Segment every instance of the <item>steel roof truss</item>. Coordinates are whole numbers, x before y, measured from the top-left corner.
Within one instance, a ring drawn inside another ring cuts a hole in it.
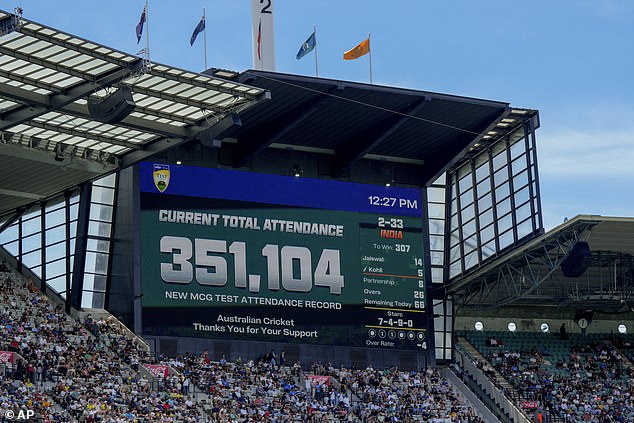
[[[122,67],[127,67],[131,63],[127,60],[121,60],[129,56],[125,54],[117,55],[111,53],[118,53],[114,50],[107,53],[96,51],[100,49],[89,48],[85,46],[95,45],[84,40],[72,37],[60,32],[50,35],[46,35],[43,31],[34,29],[35,26],[42,28],[38,25],[32,23],[28,23],[21,28],[19,32],[25,35],[56,45],[60,46],[67,50],[71,50],[95,59],[103,60],[107,62],[115,64]],[[70,39],[75,42],[69,42]]]
[[[545,282],[550,279],[553,273],[558,269],[572,247],[571,243],[567,246],[558,241],[555,245],[551,244],[545,244],[540,247],[542,254],[535,256],[534,251],[524,254],[514,262],[504,264],[498,268],[494,279],[484,276],[480,282],[481,287],[487,287],[489,293],[495,291],[499,294],[500,289],[505,289],[508,295],[504,298],[495,300],[489,307],[494,308],[508,305],[534,292]],[[491,290],[490,285],[498,288]]]
[[[138,143],[134,143],[115,139],[115,138],[98,135],[88,131],[65,127],[48,123],[40,122],[34,120],[29,122],[29,125],[35,127],[61,133],[97,141],[103,143],[117,145],[132,149],[138,149],[141,147]]]
[[[12,92],[12,100],[17,100],[22,103],[31,105],[21,107],[10,111],[1,116],[0,125],[0,130],[28,121],[45,113],[59,109],[89,95],[97,89],[107,87],[120,80],[130,73],[131,69],[119,69],[102,76],[96,81],[86,81],[64,91],[47,96],[14,88],[6,85],[0,89],[4,93]]]
[[[430,97],[426,96],[401,110],[399,114],[388,118],[347,144],[336,152],[337,162],[333,172],[334,176],[341,176],[354,164],[386,140],[404,124],[411,119],[411,115],[415,115],[427,104],[431,101]]]
[[[59,72],[80,78],[83,80],[91,80],[95,79],[96,74],[77,70],[78,66],[71,67],[62,65],[32,56],[19,50],[10,49],[0,45],[0,54],[13,57],[27,62],[32,65],[36,65],[44,69],[46,69],[52,72]],[[97,63],[92,67],[95,68],[104,63]]]
[[[208,125],[204,124],[185,126],[177,126],[153,121],[130,115],[117,124],[117,127],[124,127],[128,129],[132,129],[147,133],[147,132],[170,138],[192,137],[200,130],[208,129]],[[86,106],[77,104],[70,104],[61,109],[62,112],[87,119],[91,119],[90,115]]]
[[[251,133],[238,139],[238,148],[234,162],[234,167],[240,167],[249,161],[257,154],[282,138],[296,128],[317,111],[324,98],[332,92],[338,90],[338,87],[333,87],[301,103],[294,107],[293,112],[277,118],[267,126],[268,134],[256,133]]]
[[[169,101],[175,103],[180,103],[199,108],[202,106],[206,109],[216,112],[227,112],[227,107],[223,106],[219,106],[208,103],[202,103],[199,101],[183,97],[179,97],[162,92],[163,91],[154,90],[151,88],[143,88],[136,85],[131,85],[131,88],[134,93],[141,93],[154,98],[158,98]],[[211,93],[206,94],[209,96]]]

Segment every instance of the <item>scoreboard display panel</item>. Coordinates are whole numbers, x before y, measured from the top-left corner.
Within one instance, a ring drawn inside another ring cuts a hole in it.
[[[422,208],[420,190],[196,167],[142,163],[140,169],[141,306],[143,332],[148,335],[188,336],[209,338],[421,350],[427,348],[427,295],[423,264]]]

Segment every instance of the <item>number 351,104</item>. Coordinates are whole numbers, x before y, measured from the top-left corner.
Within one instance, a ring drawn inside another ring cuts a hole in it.
[[[228,272],[227,253],[233,257],[234,271],[234,283],[236,288],[248,288],[250,292],[256,293],[260,291],[260,283],[261,275],[247,273],[246,242],[235,241],[227,245],[227,241],[195,238],[193,243],[188,237],[164,236],[160,240],[160,252],[171,254],[172,262],[160,264],[161,279],[167,283],[188,284],[195,278],[200,285],[213,286],[225,286],[228,281]],[[345,279],[341,273],[340,251],[333,249],[323,249],[313,272],[311,251],[307,247],[295,246],[280,246],[273,244],[266,244],[260,251],[266,262],[267,274],[267,285],[269,290],[280,290],[280,287],[289,292],[310,292],[313,286],[328,287],[330,294],[341,294]]]

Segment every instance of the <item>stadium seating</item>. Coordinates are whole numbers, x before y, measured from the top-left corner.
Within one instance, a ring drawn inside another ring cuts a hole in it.
[[[30,407],[45,421],[116,421],[277,421],[450,421],[481,422],[480,418],[455,389],[434,369],[418,372],[405,372],[394,369],[348,369],[317,362],[303,370],[300,363],[287,363],[273,352],[251,359],[229,361],[222,357],[214,361],[207,353],[181,355],[174,357],[153,357],[118,325],[107,319],[87,316],[82,320],[72,318],[19,275],[0,271],[0,350],[12,353],[15,360],[3,364],[0,373],[0,403],[4,409]],[[465,331],[461,333],[488,361],[482,365],[491,366],[511,384],[521,399],[537,401],[554,421],[634,421],[634,407],[631,397],[632,363],[621,355],[631,356],[632,336],[621,336],[617,346],[610,334],[571,335],[565,341],[550,333]],[[168,377],[157,378],[143,371],[146,365],[165,365],[170,369]]]
[[[199,356],[185,355],[162,362],[175,366],[212,398],[208,408],[216,421],[230,421],[237,417],[278,421],[285,421],[284,416],[291,415],[302,421],[342,421],[402,421],[407,418],[425,421],[452,421],[458,417],[470,423],[481,421],[476,414],[435,370],[429,369],[424,372],[402,372],[395,369],[376,370],[370,367],[362,370],[335,368],[326,363],[313,363],[309,372],[303,372],[298,363],[288,366],[280,366],[270,354],[261,356],[255,360],[228,362],[224,360],[213,362],[204,352]],[[310,382],[313,375],[327,378],[328,383]]]
[[[0,351],[8,351],[15,361],[2,364],[0,370],[0,405],[4,410],[28,408],[43,422],[159,422],[330,421],[444,421],[483,422],[454,389],[434,368],[421,372],[403,372],[396,369],[356,369],[335,368],[326,363],[316,363],[304,371],[298,363],[282,363],[281,357],[269,353],[252,360],[213,360],[205,353],[198,355],[189,354],[173,357],[151,357],[134,338],[129,336],[113,321],[88,315],[81,320],[70,317],[63,309],[38,292],[35,286],[13,272],[0,272]],[[166,365],[170,370],[167,377],[159,378],[146,374],[148,365]]]
[[[630,394],[634,372],[630,361],[623,357],[613,343],[614,337],[610,334],[569,334],[566,340],[556,334],[532,332],[497,332],[465,331],[457,333],[469,341],[488,362],[480,364],[484,368],[490,366],[505,378],[519,394],[520,400],[535,400],[556,421],[634,421],[634,402]]]

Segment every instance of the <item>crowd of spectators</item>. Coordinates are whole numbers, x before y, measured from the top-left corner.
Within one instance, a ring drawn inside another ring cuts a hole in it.
[[[0,364],[0,407],[4,410],[32,410],[42,422],[205,422],[316,422],[329,421],[398,422],[417,421],[442,422],[482,422],[473,409],[467,406],[454,388],[433,368],[422,372],[405,372],[394,369],[378,370],[371,367],[359,370],[334,367],[326,363],[315,363],[304,370],[299,363],[287,363],[283,351],[279,355],[272,351],[253,359],[229,361],[223,356],[214,361],[207,353],[153,358],[135,338],[127,335],[120,325],[108,319],[87,316],[81,320],[70,317],[61,306],[52,302],[31,283],[14,273],[0,271],[0,351],[12,352],[14,360]],[[146,370],[150,364],[169,366],[168,376],[157,378]]]
[[[209,395],[212,421],[297,421],[310,422],[333,421],[394,422],[416,421],[435,422],[483,422],[476,413],[434,368],[421,372],[405,372],[394,369],[377,370],[370,367],[360,370],[334,367],[327,363],[315,363],[304,371],[298,363],[282,367],[276,354],[272,352],[252,360],[230,362],[223,358],[216,362],[211,361],[207,353],[195,356],[189,354],[163,361],[183,371],[184,376]],[[313,378],[313,376],[326,376],[326,378]]]
[[[103,319],[94,319],[89,316],[82,322],[67,315],[61,305],[55,305],[39,292],[34,285],[15,274],[5,272],[0,274],[0,350],[15,353],[14,361],[5,363],[1,372],[0,403],[3,409],[32,410],[46,422],[93,421],[125,422],[130,421],[201,421],[201,412],[192,399],[183,395],[168,381],[152,388],[148,379],[139,372],[138,363],[146,359],[148,355],[132,339],[124,335],[118,325]]]
[[[521,399],[537,401],[541,410],[553,421],[576,422],[634,422],[634,372],[629,364],[625,362],[619,348],[606,337],[605,340],[579,343],[563,349],[564,353],[553,355],[545,348],[535,345],[531,348],[513,349],[508,347],[509,343],[502,340],[497,349],[488,348],[485,357],[487,361],[479,366],[490,378],[494,379],[494,370],[504,377],[519,392]],[[569,335],[565,336],[561,341],[566,341]]]

